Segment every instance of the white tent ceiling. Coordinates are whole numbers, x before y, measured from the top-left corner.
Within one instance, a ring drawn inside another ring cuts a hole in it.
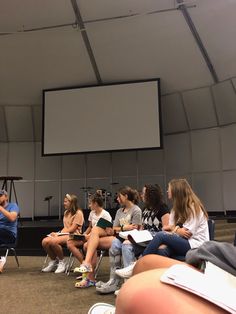
[[[162,84],[162,95],[211,85],[219,81],[223,81],[236,75],[236,43],[234,39],[236,34],[236,0],[162,0],[64,0],[12,0],[2,2],[0,6],[0,82],[0,105],[10,105],[41,104],[41,95],[42,89],[49,88],[123,81],[160,77]]]

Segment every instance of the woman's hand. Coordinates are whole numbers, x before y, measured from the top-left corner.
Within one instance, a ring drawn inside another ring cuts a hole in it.
[[[176,234],[177,234],[182,237],[188,239],[192,236],[192,233],[187,229],[183,227],[184,228],[179,228],[177,229]]]
[[[114,234],[114,229],[109,227],[105,229],[107,235],[109,236],[113,236]]]
[[[163,226],[162,230],[165,231],[172,231],[173,230],[173,226],[168,225],[164,225],[166,226]]]
[[[58,235],[58,233],[56,232],[51,232],[50,235],[52,237],[57,237]]]
[[[128,231],[136,229],[138,229],[139,226],[136,224],[131,224],[129,225],[124,225],[123,227],[123,231]]]

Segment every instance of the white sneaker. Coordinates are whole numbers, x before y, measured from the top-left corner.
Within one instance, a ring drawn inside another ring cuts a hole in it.
[[[57,269],[56,268],[55,273],[58,273],[56,274],[60,273],[64,273],[66,269],[66,265],[64,261],[65,260],[60,260],[58,264]]]
[[[42,272],[54,272],[57,268],[58,262],[57,258],[56,260],[51,260],[48,264],[48,266],[44,267],[42,270]]]
[[[1,273],[6,262],[6,260],[5,256],[1,256],[3,257],[0,257],[0,273]]]
[[[106,303],[97,303],[95,304],[89,309],[88,314],[115,314],[115,307],[113,305]]]
[[[116,290],[115,289],[114,295],[117,296],[118,296],[120,289]]]
[[[135,267],[136,262],[134,262],[134,263],[124,268],[115,270],[116,275],[117,275],[122,278],[130,278],[132,276],[134,265]]]

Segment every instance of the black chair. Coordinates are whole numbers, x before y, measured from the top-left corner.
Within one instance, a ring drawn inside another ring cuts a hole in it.
[[[215,221],[212,219],[208,219],[209,236],[209,238],[212,242],[214,240],[215,234]]]
[[[18,268],[20,267],[18,257],[16,253],[17,239],[16,239],[14,243],[4,244],[0,244],[0,250],[6,250],[5,257],[5,258],[7,262],[7,258],[9,254],[9,252],[12,252],[15,257],[15,258]]]
[[[99,249],[97,250],[98,258],[97,263],[94,271],[95,275],[95,279],[97,278],[99,271],[100,266],[103,258],[105,255],[109,255],[109,249]]]

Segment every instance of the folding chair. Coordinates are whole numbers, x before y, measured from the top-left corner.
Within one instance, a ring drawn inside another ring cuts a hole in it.
[[[105,249],[99,249],[98,251],[97,249],[98,256],[98,260],[94,271],[95,275],[95,279],[96,279],[99,271],[100,265],[104,256],[106,255],[109,250]]]
[[[20,267],[18,257],[16,253],[17,239],[17,237],[14,243],[2,244],[0,244],[0,250],[3,249],[7,250],[6,251],[5,256],[5,258],[7,262],[7,258],[9,254],[9,252],[12,252],[14,254],[15,258],[18,268]]]

